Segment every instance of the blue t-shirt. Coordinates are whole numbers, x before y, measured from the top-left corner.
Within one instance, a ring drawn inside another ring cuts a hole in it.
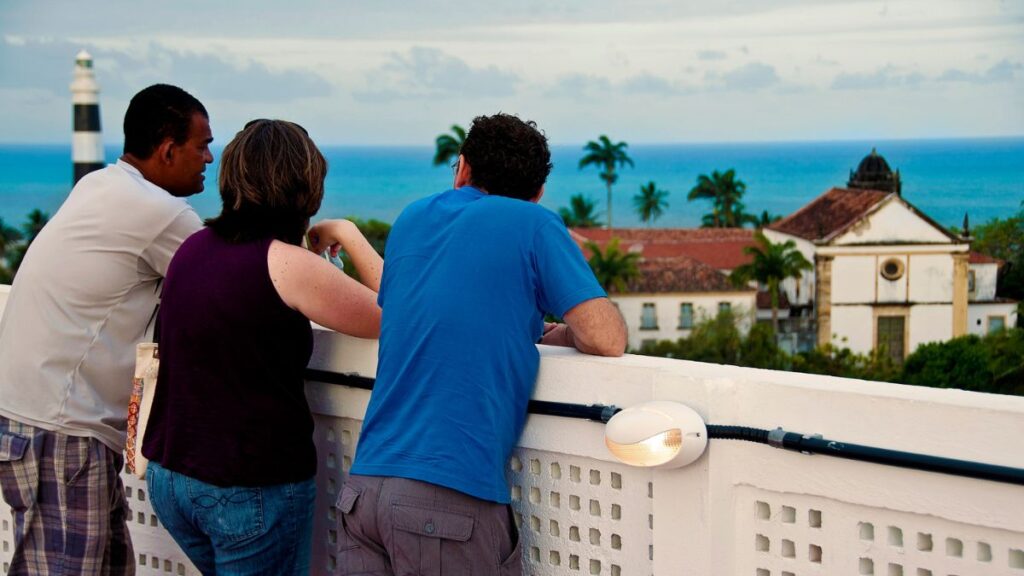
[[[383,311],[377,376],[351,472],[355,474],[409,478],[444,486],[481,499],[503,503],[510,502],[504,470],[523,427],[540,360],[535,344],[542,334],[544,312],[560,317],[576,305],[605,294],[558,215],[531,202],[486,194],[467,186],[422,199],[408,206],[396,221],[388,239],[379,301]]]

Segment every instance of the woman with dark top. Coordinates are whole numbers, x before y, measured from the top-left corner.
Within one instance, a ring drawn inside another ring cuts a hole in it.
[[[359,338],[377,338],[380,328],[380,308],[375,304],[383,262],[351,221],[327,220],[310,229],[310,251],[300,247],[311,217],[320,209],[327,162],[302,127],[286,121],[258,120],[249,123],[227,146],[222,155],[219,181],[223,212],[185,242],[172,259],[163,287],[159,334],[161,361],[157,388],[142,451],[150,461],[146,476],[151,502],[160,520],[202,574],[305,574],[309,572],[315,490],[316,455],[312,437],[314,425],[304,393],[303,373],[311,354],[313,341],[310,321]],[[364,284],[359,284],[313,252],[343,249],[349,254]]]

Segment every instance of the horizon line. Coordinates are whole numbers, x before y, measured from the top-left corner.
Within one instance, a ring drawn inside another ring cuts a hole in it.
[[[669,141],[640,141],[632,142],[626,141],[628,145],[649,147],[660,146],[694,146],[698,145],[709,146],[748,145],[754,144],[763,145],[773,145],[827,143],[897,142],[922,142],[988,140],[1024,140],[1024,133],[1011,135],[934,136],[916,137],[881,137],[877,138],[863,137],[834,138],[830,139],[799,138],[786,140],[778,139],[754,140],[691,140]],[[420,148],[431,149],[436,146],[429,144],[391,143],[366,144],[323,142],[317,145],[323,147],[374,148]],[[0,146],[71,146],[71,141],[14,141],[0,140]],[[553,147],[561,147],[582,145],[578,142],[555,141],[548,144]],[[104,147],[123,146],[123,140],[102,142]],[[222,148],[227,143],[214,141],[213,146]]]

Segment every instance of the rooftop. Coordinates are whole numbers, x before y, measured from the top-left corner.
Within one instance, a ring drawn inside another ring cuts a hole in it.
[[[627,282],[627,293],[687,293],[741,291],[752,291],[753,289],[737,288],[731,284],[727,277],[718,270],[693,258],[685,256],[645,258],[639,265],[640,276]]]
[[[617,228],[610,230],[602,228],[574,228],[571,232],[577,237],[595,242],[603,248],[612,237],[620,238],[620,248],[639,253],[645,259],[671,258],[684,257],[691,258],[719,270],[730,270],[750,261],[750,257],[743,252],[744,248],[755,245],[754,231],[750,229],[732,228],[700,228],[678,229],[636,228]]]
[[[839,188],[832,188],[792,214],[768,226],[769,229],[814,242],[830,239],[864,217],[873,209],[894,194],[885,191]]]

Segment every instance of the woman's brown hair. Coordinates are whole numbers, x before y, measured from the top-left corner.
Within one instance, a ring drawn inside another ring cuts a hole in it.
[[[222,203],[222,214],[205,222],[220,236],[231,242],[241,242],[268,237],[296,245],[300,244],[312,216],[319,210],[323,195],[323,186],[328,163],[302,126],[287,121],[259,119],[249,122],[224,149],[220,161],[219,186]]]

